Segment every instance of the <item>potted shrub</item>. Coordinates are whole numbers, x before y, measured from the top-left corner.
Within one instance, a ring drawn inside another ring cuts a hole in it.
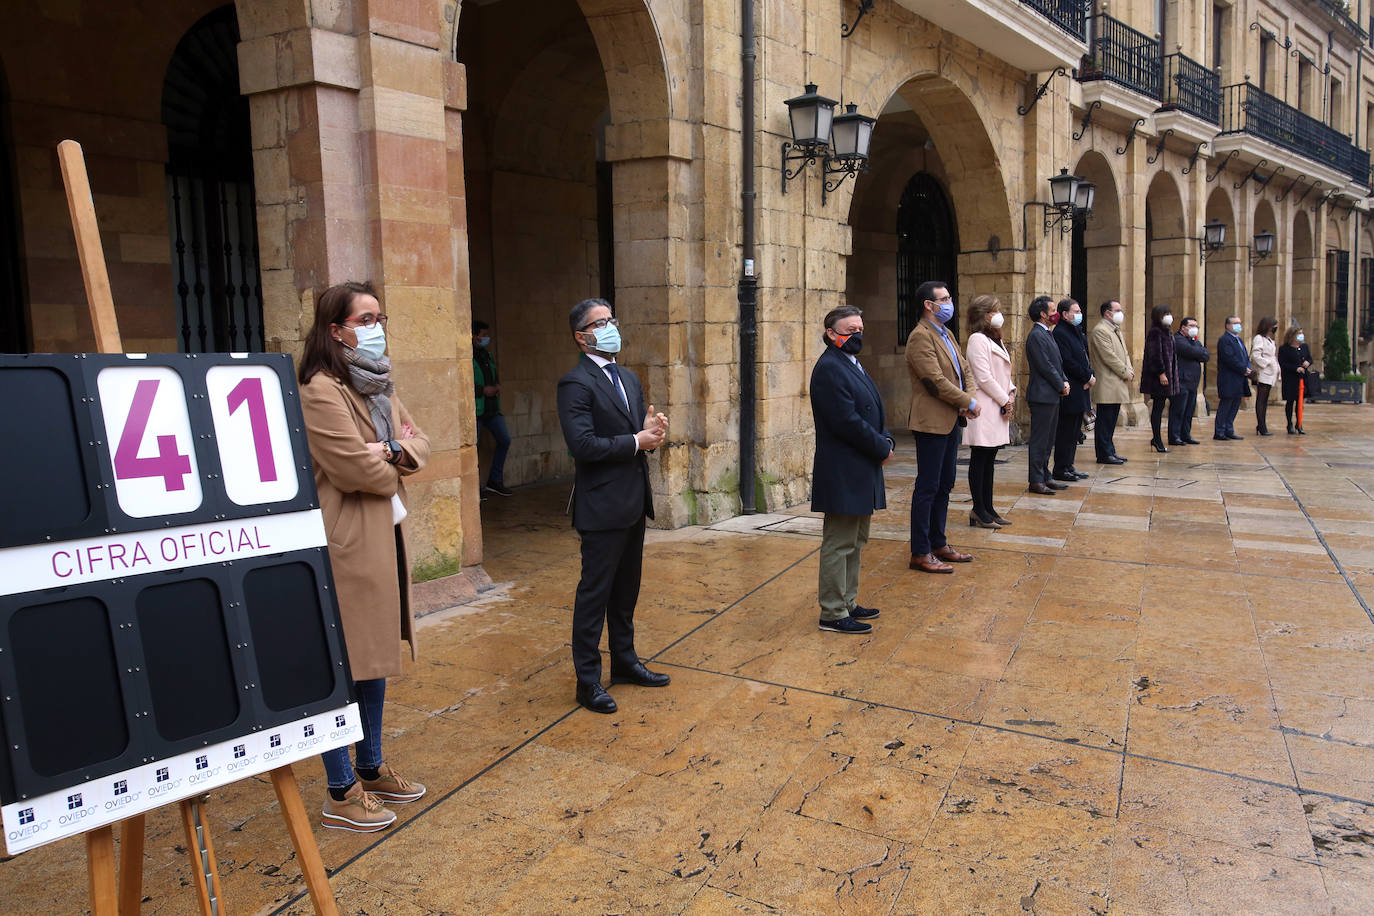
[[[1322,397],[1333,402],[1342,403],[1362,403],[1365,378],[1351,372],[1349,330],[1346,321],[1338,318],[1329,325],[1324,344],[1323,360]]]

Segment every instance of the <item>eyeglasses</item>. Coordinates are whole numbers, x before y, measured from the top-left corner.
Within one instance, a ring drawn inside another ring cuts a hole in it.
[[[384,314],[373,315],[369,313],[355,318],[346,319],[342,324],[347,327],[358,327],[371,328],[380,323],[384,328],[388,321],[388,316]]]
[[[953,297],[948,295],[947,296],[939,299],[931,300],[926,300],[938,305],[949,304],[953,303]]]
[[[611,317],[597,320],[589,323],[578,329],[581,332],[592,330],[598,330],[608,326],[615,327],[619,325],[618,319]]]

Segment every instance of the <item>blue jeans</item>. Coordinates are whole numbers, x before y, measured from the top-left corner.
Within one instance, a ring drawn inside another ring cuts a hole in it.
[[[917,455],[917,473],[913,491],[911,514],[911,556],[922,556],[947,546],[946,523],[950,493],[956,480],[956,461],[960,438],[957,425],[949,434],[932,434],[913,431]]]
[[[374,769],[382,763],[381,745],[382,737],[382,715],[386,683],[385,678],[355,681],[355,691],[360,712],[363,738],[355,744],[357,767],[361,769]],[[345,789],[355,781],[354,769],[350,762],[348,747],[344,746],[321,754],[325,768],[329,788]]]
[[[504,465],[511,443],[511,439],[503,414],[498,414],[488,417],[478,417],[477,422],[478,439],[482,430],[487,429],[493,437],[495,446],[493,456],[493,464],[487,480],[488,484],[503,485],[503,477]]]

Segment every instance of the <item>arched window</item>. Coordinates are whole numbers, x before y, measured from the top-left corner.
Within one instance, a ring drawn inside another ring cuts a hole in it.
[[[957,277],[958,240],[953,210],[948,197],[932,174],[918,171],[907,183],[897,209],[897,293],[898,339],[903,344],[922,316],[924,304],[916,300],[916,292],[921,283],[933,279],[944,280],[956,302],[956,314],[947,327],[957,336],[959,323]]]
[[[250,123],[247,99],[240,94],[237,60],[238,26],[232,4],[206,15],[181,38],[168,66],[163,88],[162,119],[168,134],[167,194],[179,337],[182,352],[262,351],[265,346],[259,267]]]

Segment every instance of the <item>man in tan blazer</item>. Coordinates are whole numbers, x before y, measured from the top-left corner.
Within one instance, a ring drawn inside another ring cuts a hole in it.
[[[1122,404],[1130,401],[1134,371],[1121,329],[1124,321],[1124,313],[1120,301],[1114,299],[1103,303],[1100,309],[1102,318],[1089,334],[1088,340],[1090,363],[1097,380],[1090,392],[1096,415],[1094,433],[1097,464],[1123,465],[1127,460],[1117,456],[1114,444],[1114,433]]]
[[[927,281],[918,289],[916,298],[923,303],[923,316],[906,341],[906,358],[912,387],[909,427],[913,432],[917,456],[917,472],[911,508],[911,556],[909,568],[931,573],[953,573],[952,562],[970,562],[974,558],[948,546],[945,532],[950,490],[954,487],[960,424],[980,413],[972,393],[974,385],[968,364],[953,336],[945,326],[955,315],[953,300],[944,281]]]

